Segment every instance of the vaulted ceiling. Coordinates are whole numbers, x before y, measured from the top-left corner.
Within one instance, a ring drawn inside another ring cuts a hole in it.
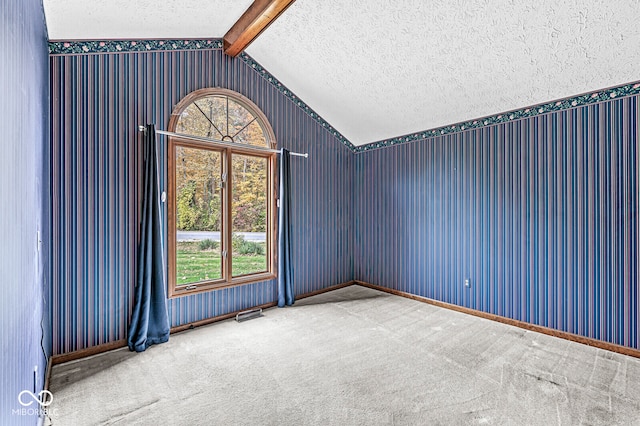
[[[380,0],[297,0],[247,48],[248,53],[355,145],[359,145],[507,111],[603,88],[640,80],[640,3],[636,0],[540,0],[533,2],[513,0],[402,1]],[[248,0],[109,0],[43,0],[51,40],[169,38],[222,38],[252,2]]]

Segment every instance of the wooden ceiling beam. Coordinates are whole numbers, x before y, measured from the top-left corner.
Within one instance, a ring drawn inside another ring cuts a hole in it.
[[[225,35],[223,39],[224,43],[224,52],[228,55],[234,57],[238,55],[247,48],[250,43],[256,38],[288,8],[295,0],[255,0],[244,13]]]

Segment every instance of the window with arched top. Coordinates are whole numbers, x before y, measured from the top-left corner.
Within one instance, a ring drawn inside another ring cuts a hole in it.
[[[198,90],[186,96],[175,108],[169,123],[169,131],[179,135],[169,137],[168,154],[168,205],[169,253],[168,294],[173,297],[224,287],[272,279],[275,275],[274,257],[275,213],[274,171],[275,153],[269,149],[276,146],[274,133],[265,116],[250,100],[237,93],[225,89],[212,88]]]

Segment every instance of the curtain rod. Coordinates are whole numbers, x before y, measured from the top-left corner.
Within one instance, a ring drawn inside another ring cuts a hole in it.
[[[177,137],[194,140],[208,142],[212,142],[216,144],[226,146],[233,147],[237,147],[239,144],[219,140],[196,136],[177,133],[160,130],[155,129],[155,133],[163,135]],[[280,154],[282,153],[282,150],[272,149],[268,148],[264,148],[257,146],[250,146],[253,148],[263,151],[268,152],[272,152]],[[308,153],[302,153],[290,152],[290,155],[308,158]],[[137,127],[140,132],[146,132],[146,126],[141,125]]]

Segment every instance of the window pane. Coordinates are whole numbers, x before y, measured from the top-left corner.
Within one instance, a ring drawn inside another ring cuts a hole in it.
[[[232,240],[232,269],[233,277],[267,271],[266,243],[268,234],[267,225],[267,180],[268,162],[266,158],[233,154],[232,159]]]
[[[227,133],[226,126],[226,97],[212,96],[199,99],[187,107],[182,113],[176,127],[176,132],[179,133],[205,137],[218,140],[222,139]]]
[[[261,146],[263,147],[267,145],[264,133],[257,120],[252,122],[242,130],[235,136],[234,141],[237,143],[247,144],[257,146]]]
[[[229,122],[230,134],[233,138],[234,142],[259,146],[266,146],[266,139],[263,131],[255,117],[241,105],[233,100],[229,100]]]
[[[182,111],[175,130],[178,133],[204,137],[212,139],[264,147],[267,143],[265,134],[255,115],[248,110],[241,104],[225,96],[214,96],[199,98]]]
[[[220,152],[176,146],[176,168],[175,172],[176,192],[176,239],[177,243],[176,264],[176,277],[177,285],[184,285],[201,281],[208,281],[222,278],[221,245],[220,237],[222,214],[222,197],[220,185],[221,177],[222,157]]]

